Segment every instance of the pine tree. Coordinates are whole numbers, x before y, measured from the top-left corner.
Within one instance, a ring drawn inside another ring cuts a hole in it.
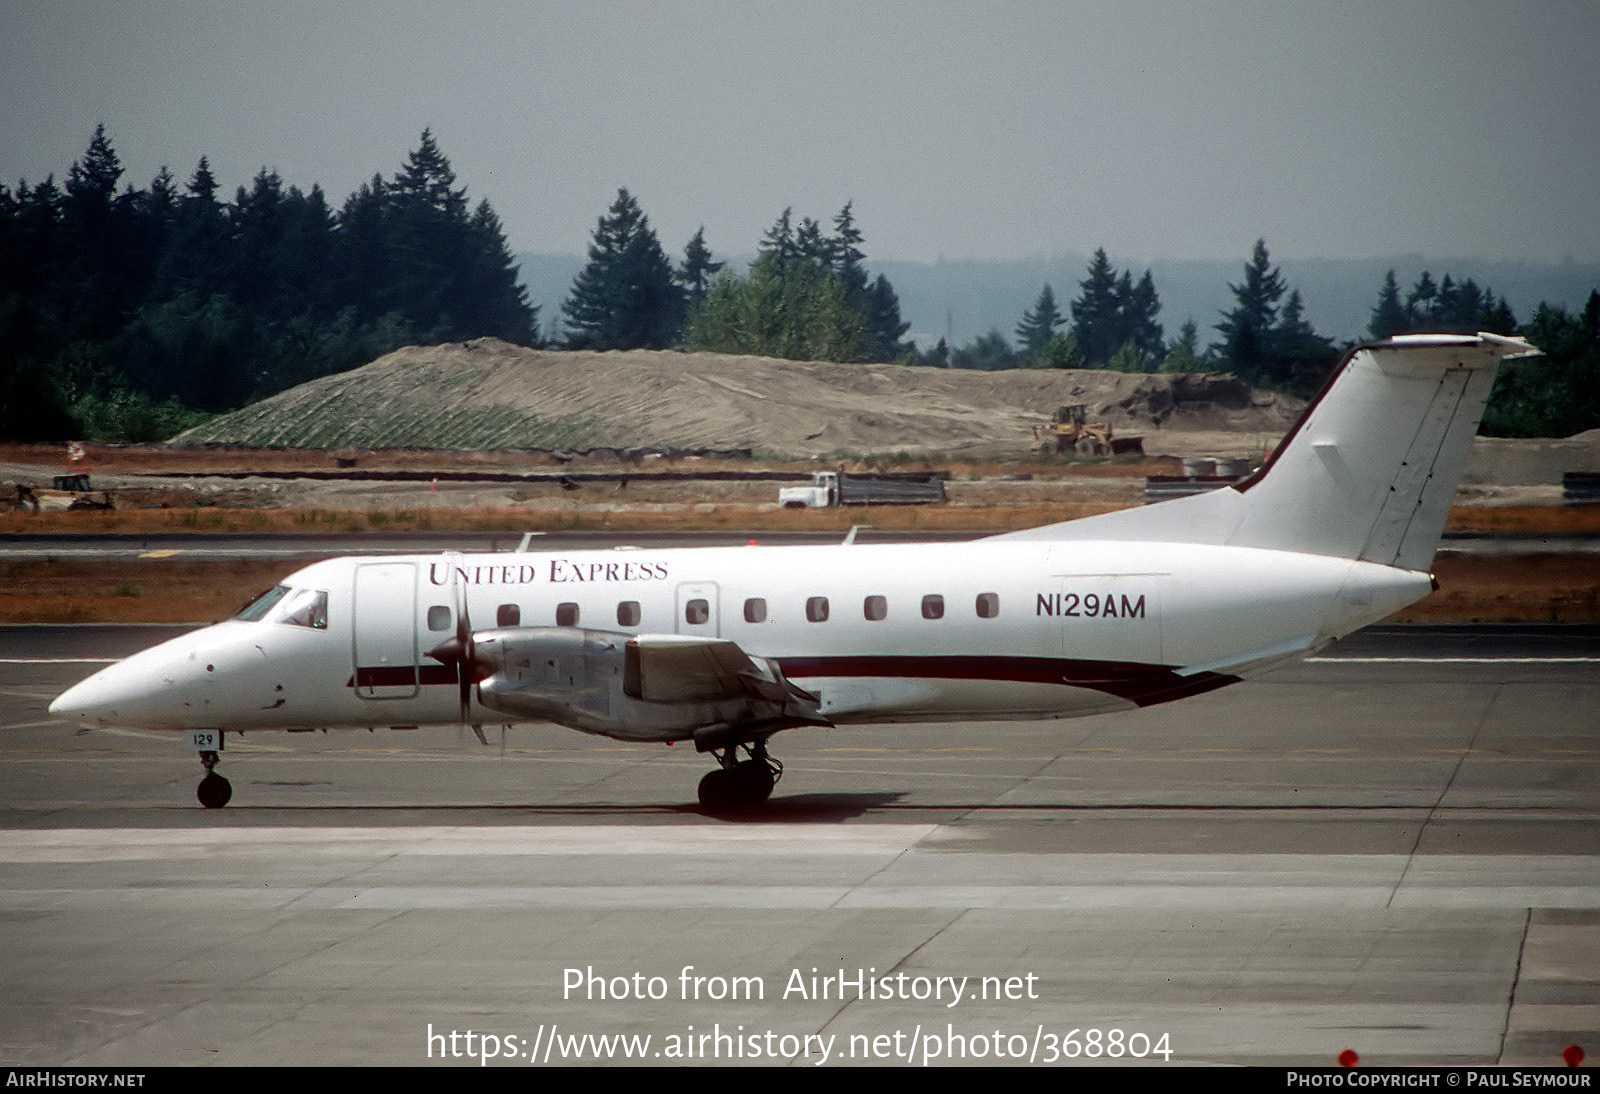
[[[1119,293],[1119,311],[1124,342],[1131,343],[1140,356],[1153,364],[1160,361],[1165,353],[1164,333],[1162,325],[1157,319],[1161,307],[1151,272],[1147,269],[1138,283]],[[1131,282],[1131,278],[1125,275],[1118,288]]]
[[[634,198],[623,188],[594,232],[586,267],[580,272],[563,307],[570,347],[593,349],[665,348],[675,343],[684,319],[683,297],[656,236]]]
[[[1304,317],[1304,307],[1300,291],[1292,290],[1270,339],[1273,378],[1280,386],[1293,393],[1308,396],[1317,391],[1340,355],[1331,341],[1317,334]]]
[[[781,278],[797,255],[794,231],[791,224],[792,208],[785,208],[779,218],[763,237],[758,246],[758,259],[764,258],[771,262],[777,276]]]
[[[1486,332],[1508,335],[1514,335],[1519,331],[1519,325],[1507,301],[1503,296],[1495,298],[1493,293],[1486,290],[1485,295],[1484,308],[1479,329]]]
[[[901,341],[911,325],[903,321],[898,297],[888,279],[882,275],[870,277],[864,264],[863,234],[855,224],[852,202],[847,202],[833,220],[834,234],[824,241],[823,255],[826,268],[841,282],[845,304],[866,316],[873,345],[869,353],[869,360],[890,361],[905,357],[914,348]]]
[[[1229,285],[1236,299],[1235,307],[1223,313],[1223,321],[1214,327],[1222,336],[1216,350],[1227,368],[1247,384],[1258,385],[1270,378],[1271,332],[1277,321],[1278,305],[1286,289],[1278,268],[1272,266],[1264,240],[1258,240],[1242,283]]]
[[[1121,336],[1117,290],[1118,278],[1103,248],[1096,251],[1088,269],[1088,275],[1080,284],[1081,295],[1071,303],[1072,333],[1085,360],[1093,367],[1109,361],[1124,340]]]
[[[845,281],[847,288],[855,291],[865,286],[867,279],[863,265],[865,254],[861,248],[864,241],[863,233],[856,227],[853,214],[853,202],[847,202],[834,219],[834,233],[830,240],[830,265]]]
[[[1369,319],[1367,334],[1374,339],[1385,339],[1407,331],[1409,327],[1407,312],[1401,301],[1394,268],[1387,273],[1376,304]]]
[[[393,322],[405,323],[390,288],[397,262],[391,246],[391,207],[387,182],[378,174],[348,196],[338,217],[338,256],[339,298],[354,306],[361,322],[375,322],[388,315]]]
[[[487,200],[482,200],[475,209],[468,227],[472,243],[469,266],[462,278],[460,297],[464,311],[458,322],[468,329],[483,331],[519,345],[536,346],[540,345],[538,308],[529,303],[526,290],[521,283],[517,263],[506,240],[501,221]]]
[[[909,331],[910,324],[902,320],[898,297],[888,279],[881,274],[874,277],[867,290],[864,310],[872,343],[871,361],[894,361],[904,357],[915,348],[903,342],[904,335]],[[861,308],[851,300],[848,283],[838,277],[844,288],[846,306]]]
[[[103,127],[99,125],[83,158],[71,165],[60,205],[60,279],[57,286],[66,301],[63,318],[84,337],[98,339],[110,336],[125,319],[142,282],[131,244],[131,196],[118,197],[116,188],[124,169]]]
[[[794,233],[793,242],[795,254],[798,259],[820,269],[832,269],[833,247],[829,239],[824,236],[820,223],[813,218],[803,217],[799,226]]]
[[[1021,321],[1016,328],[1015,333],[1023,357],[1033,359],[1040,357],[1051,339],[1066,322],[1056,303],[1051,286],[1046,282],[1032,310],[1025,311]]]
[[[690,311],[701,302],[714,276],[726,266],[725,262],[713,260],[712,251],[704,241],[704,229],[703,224],[685,247],[684,258],[679,266],[676,274],[678,282],[685,294]]]
[[[181,293],[209,293],[220,290],[230,277],[232,229],[226,207],[217,201],[218,185],[206,157],[202,156],[182,195],[178,198],[162,248],[158,255],[150,297],[163,300]]]
[[[1405,304],[1409,328],[1414,331],[1426,330],[1435,321],[1438,296],[1438,288],[1428,271],[1424,270],[1408,295]]]
[[[1600,427],[1600,291],[1591,291],[1581,314],[1571,316],[1565,308],[1541,304],[1523,332],[1525,337],[1544,352],[1540,359],[1506,361],[1501,367],[1489,399],[1481,432],[1491,436],[1564,437]]]
[[[208,202],[215,203],[218,184],[210,168],[207,157],[202,156],[187,186],[189,196]]]
[[[463,333],[450,320],[456,305],[463,303],[456,280],[471,264],[468,204],[464,187],[457,187],[455,173],[429,130],[424,129],[419,147],[412,152],[388,189],[388,231],[393,265],[391,306],[420,324],[428,340],[460,337]]]
[[[1182,373],[1207,371],[1210,365],[1201,354],[1198,345],[1198,327],[1192,319],[1184,323],[1180,329],[1179,336],[1169,349],[1162,362],[1161,371],[1165,373]]]
[[[123,171],[120,160],[106,135],[104,125],[98,125],[83,158],[71,166],[65,187],[67,216],[77,215],[85,219],[109,216],[117,185]]]
[[[459,340],[490,335],[521,343],[536,338],[537,315],[528,303],[498,219],[485,201],[470,212],[465,187],[458,186],[454,171],[429,129],[423,131],[420,143],[391,182],[376,176],[348,198],[338,220],[338,252],[342,278],[338,297],[356,307],[359,320],[385,330],[384,343],[394,337],[428,341]]]
[[[254,179],[250,190],[239,187],[234,202],[232,219],[235,254],[229,295],[248,310],[259,310],[275,318],[283,317],[276,300],[279,275],[283,272],[277,262],[280,236],[284,228],[283,205],[285,201],[282,179],[276,172],[263,168]]]

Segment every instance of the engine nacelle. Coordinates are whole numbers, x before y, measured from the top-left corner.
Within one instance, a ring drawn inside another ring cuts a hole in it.
[[[625,740],[688,740],[698,730],[728,724],[774,730],[800,724],[825,724],[814,698],[786,681],[776,664],[764,658],[750,658],[733,641],[677,635],[636,635],[576,628],[503,628],[474,634],[473,662],[480,704],[519,719],[546,720],[587,732]]]

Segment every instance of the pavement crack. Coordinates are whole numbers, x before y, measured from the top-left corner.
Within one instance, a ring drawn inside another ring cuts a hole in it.
[[[1504,686],[1496,683],[1465,746],[1461,751],[1444,785],[1439,791],[1418,828],[1412,844],[1407,853],[1405,863],[1400,876],[1391,889],[1385,908],[1392,908],[1395,898],[1406,883],[1424,836],[1443,806],[1467,759],[1473,755],[1477,740],[1499,700]]]
[[[1494,1061],[1495,1066],[1502,1066],[1506,1044],[1509,1038],[1511,1021],[1515,1006],[1517,992],[1520,985],[1520,977],[1532,919],[1532,908],[1525,910],[1523,927],[1519,940],[1516,963],[1507,993],[1505,1013]]]

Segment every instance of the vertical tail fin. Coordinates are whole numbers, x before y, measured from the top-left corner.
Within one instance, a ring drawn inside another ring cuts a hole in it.
[[[1015,538],[1142,540],[1250,546],[1358,559],[1411,570],[1425,570],[1430,564],[1501,359],[1539,352],[1522,340],[1481,333],[1477,335],[1407,335],[1358,346],[1347,355],[1263,468],[1236,486],[1156,505],[1010,534]]]

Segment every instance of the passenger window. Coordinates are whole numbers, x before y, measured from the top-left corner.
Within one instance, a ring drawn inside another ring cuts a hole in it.
[[[515,604],[501,604],[497,610],[496,623],[498,627],[517,627],[520,623],[520,607]]]
[[[999,599],[996,593],[979,593],[976,599],[976,613],[979,618],[994,618],[998,616],[999,610]]]
[[[617,624],[624,627],[633,627],[639,625],[642,615],[639,602],[633,601],[619,602],[617,609]]]
[[[923,618],[933,620],[942,619],[944,612],[944,600],[941,594],[931,594],[923,597],[921,604],[921,613]]]
[[[692,625],[699,625],[707,623],[709,619],[709,607],[707,599],[696,598],[688,601],[685,606],[685,623]]]
[[[812,622],[822,622],[827,620],[829,615],[829,606],[827,597],[808,597],[806,604],[806,618]]]
[[[427,614],[427,626],[430,631],[442,631],[450,629],[452,613],[450,607],[439,605],[429,607]]]
[[[865,598],[863,606],[864,617],[870,621],[880,621],[886,618],[887,610],[887,604],[886,597],[881,595],[873,595]]]
[[[750,598],[745,600],[743,613],[745,621],[749,623],[761,623],[767,620],[767,608],[766,601],[762,598]]]
[[[556,625],[564,627],[577,626],[579,618],[579,608],[576,603],[564,602],[557,605],[556,612]]]

